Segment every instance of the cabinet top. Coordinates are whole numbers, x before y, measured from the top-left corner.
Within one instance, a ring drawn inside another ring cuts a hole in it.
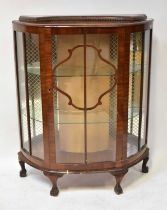
[[[83,25],[88,24],[99,25],[103,24],[108,25],[115,23],[113,24],[121,24],[134,23],[138,22],[145,21],[147,20],[147,16],[144,14],[136,14],[132,15],[110,15],[92,16],[20,16],[19,18],[19,22],[27,23],[40,24],[44,24],[63,25]]]

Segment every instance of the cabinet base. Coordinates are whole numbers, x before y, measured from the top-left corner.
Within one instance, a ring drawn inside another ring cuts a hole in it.
[[[89,173],[104,172],[108,172],[114,176],[116,180],[116,184],[114,188],[115,193],[118,194],[118,195],[123,193],[123,190],[121,186],[121,182],[123,178],[128,171],[128,168],[140,162],[141,161],[143,161],[142,166],[142,170],[140,170],[144,173],[148,173],[148,168],[147,163],[149,159],[149,150],[147,147],[144,152],[137,156],[137,158],[134,156],[128,159],[127,158],[126,165],[123,165],[123,167],[103,169],[103,167],[101,171],[99,169],[97,170],[90,170],[70,171],[69,169],[68,173]],[[53,196],[58,196],[59,192],[59,190],[57,184],[58,179],[62,177],[63,175],[67,174],[67,171],[59,170],[50,170],[46,168],[39,166],[31,161],[21,152],[18,153],[19,163],[21,167],[20,176],[21,177],[26,177],[27,175],[25,167],[25,163],[29,164],[30,165],[35,168],[39,169],[39,170],[43,171],[44,175],[48,177],[52,184],[52,187],[50,191],[50,195]]]

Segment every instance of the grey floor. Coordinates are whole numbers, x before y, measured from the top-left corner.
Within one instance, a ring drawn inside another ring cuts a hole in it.
[[[60,179],[58,183],[60,191],[59,197],[53,197],[49,196],[49,192],[51,185],[48,179],[39,171],[29,166],[26,166],[29,175],[25,178],[20,178],[18,175],[20,168],[17,161],[17,157],[14,158],[5,159],[1,158],[0,162],[0,210],[34,210],[38,209],[43,210],[53,210],[57,209],[66,210],[84,210],[93,209],[100,210],[104,209],[117,210],[123,209],[134,210],[167,210],[167,164],[164,169],[159,163],[152,165],[148,174],[143,174],[140,172],[141,168],[141,164],[139,164],[129,170],[129,173],[124,178],[122,185],[125,194],[120,195],[116,195],[113,190],[115,182],[114,178],[108,173],[99,174],[73,175],[67,175]]]

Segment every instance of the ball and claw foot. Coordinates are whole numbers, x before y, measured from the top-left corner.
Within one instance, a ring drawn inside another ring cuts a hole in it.
[[[19,161],[19,163],[21,167],[20,173],[20,177],[26,177],[27,176],[27,172],[25,168],[25,163],[23,161]]]
[[[58,185],[57,187],[57,182],[58,178],[62,177],[63,175],[64,174],[54,173],[45,171],[43,172],[45,176],[47,176],[50,180],[52,184],[52,189],[50,191],[50,195],[53,196],[58,196],[59,192]]]
[[[114,190],[117,195],[119,195],[123,193],[122,186],[121,188],[120,184],[116,184]]]
[[[142,169],[143,174],[144,173],[148,173],[149,171],[149,166],[148,168],[147,163],[149,159],[148,157],[143,160]]]
[[[50,195],[53,196],[58,196],[59,192],[59,189],[55,186],[53,186],[50,192]]]
[[[25,170],[21,170],[20,173],[20,177],[26,177],[27,176],[26,171],[27,170],[23,171]]]
[[[116,186],[115,184],[114,190],[117,195],[119,195],[123,193],[123,190],[120,184],[124,176],[128,171],[128,169],[122,169],[124,170],[114,171],[110,173],[115,176],[116,182]]]

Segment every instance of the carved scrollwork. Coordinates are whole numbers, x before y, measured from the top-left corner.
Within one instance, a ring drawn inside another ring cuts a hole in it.
[[[111,75],[113,77],[114,81],[114,82],[111,88],[102,93],[99,97],[96,104],[92,106],[84,108],[85,107],[80,107],[74,104],[72,100],[72,97],[67,93],[58,87],[57,86],[55,82],[53,90],[54,92],[58,91],[59,92],[68,98],[69,100],[68,104],[79,110],[90,110],[95,109],[98,105],[102,105],[102,101],[101,101],[104,96],[113,90],[116,85],[117,81],[116,72],[117,70],[114,64],[113,64],[104,58],[103,57],[101,54],[102,50],[95,47],[96,46],[90,45],[78,45],[72,48],[73,49],[68,49],[68,56],[63,60],[56,65],[55,66],[53,69],[54,72],[56,73],[57,68],[61,65],[66,62],[72,57],[73,51],[77,49],[78,48],[84,47],[88,47],[92,48],[97,52],[98,56],[101,60],[109,65],[115,70],[115,74]],[[56,76],[55,77],[56,79]]]

